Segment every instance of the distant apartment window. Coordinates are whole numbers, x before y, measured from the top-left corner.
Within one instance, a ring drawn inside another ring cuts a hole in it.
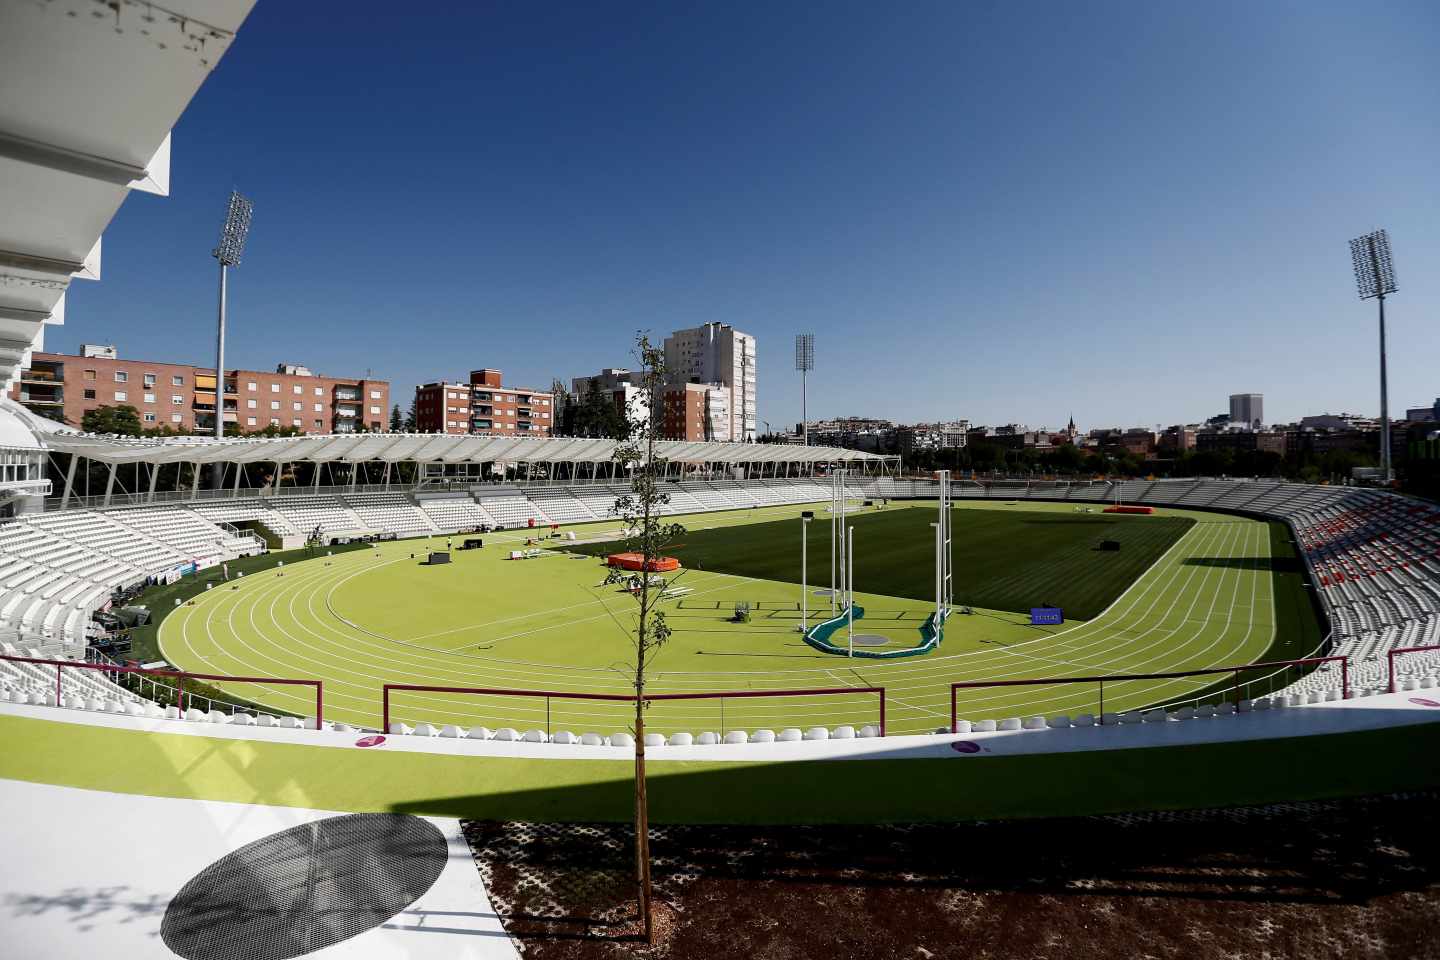
[[[314,428],[317,430],[323,429],[322,419],[317,419],[313,421]]]
[[[171,377],[172,386],[183,386],[184,382],[184,377],[180,375],[176,375]]]
[[[119,402],[123,402],[128,399],[128,395],[126,391],[115,391],[114,396],[115,401]]]
[[[183,405],[183,395],[172,395],[171,398],[172,405],[177,405],[175,406]]]
[[[251,398],[246,401],[248,409],[257,409],[257,400]]]
[[[143,384],[146,387],[153,387],[156,383],[156,374],[147,373],[142,376]]]
[[[145,403],[156,403],[156,398],[155,394],[151,393],[145,393],[143,398]]]
[[[280,407],[279,401],[273,401],[273,399],[270,403],[270,409],[273,411],[279,411]]]
[[[313,411],[317,413],[323,412],[323,405],[319,403],[313,404]]]
[[[96,390],[92,388],[85,388],[83,391],[83,398],[89,400],[93,400],[97,398]]]
[[[92,381],[96,379],[96,371],[92,369],[88,369],[83,371],[83,379]]]
[[[270,418],[269,424],[273,426],[279,426],[280,421],[276,418]]]
[[[294,394],[298,395],[303,393],[303,389],[300,385],[296,384],[292,386],[292,390]]]
[[[171,419],[172,423],[181,423],[183,419],[182,415],[177,413],[178,414],[172,414]]]
[[[373,415],[378,415],[381,411],[379,406],[371,406],[368,411]]]
[[[314,389],[314,396],[323,396],[323,391],[321,387],[317,386]]]
[[[303,404],[299,402],[294,402],[292,405],[293,410],[297,412],[301,411],[303,408]]]
[[[372,390],[370,393],[370,399],[381,399],[382,395],[381,391]]]
[[[280,385],[277,383],[270,383],[270,392],[275,393],[280,393]]]
[[[124,371],[116,371],[114,374],[114,380],[118,383],[124,383],[128,382],[128,373]]]
[[[144,422],[148,423],[152,423],[156,422],[156,414],[147,412],[143,416]]]
[[[302,419],[296,418],[292,420],[292,426],[298,428],[302,426]]]
[[[253,392],[257,390],[258,386],[256,382],[252,381],[247,381],[247,391]]]

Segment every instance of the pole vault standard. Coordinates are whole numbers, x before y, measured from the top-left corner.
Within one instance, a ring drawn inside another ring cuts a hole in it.
[[[845,552],[848,559],[846,567],[847,574],[846,593],[845,599],[847,614],[848,656],[853,658],[854,638],[853,626],[854,620],[853,585],[853,526],[846,527],[846,548]]]

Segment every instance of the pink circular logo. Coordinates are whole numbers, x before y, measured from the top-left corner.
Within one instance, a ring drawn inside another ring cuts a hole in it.
[[[358,739],[355,744],[358,747],[365,748],[378,746],[386,743],[386,737],[382,735],[370,735]]]
[[[950,746],[953,750],[959,753],[966,754],[975,754],[981,752],[982,748],[980,744],[972,741],[953,741]]]
[[[1428,707],[1440,707],[1440,703],[1433,699],[1413,697],[1408,699],[1410,703]]]

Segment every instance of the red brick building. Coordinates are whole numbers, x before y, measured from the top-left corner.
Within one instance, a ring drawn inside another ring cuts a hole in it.
[[[120,359],[114,348],[83,345],[81,355],[35,353],[11,391],[12,398],[45,415],[59,414],[65,423],[79,427],[86,413],[103,406],[132,406],[138,411],[144,428],[168,428],[178,433],[213,432],[216,396],[215,368],[152,361]],[[302,366],[280,365],[275,372],[228,370],[225,377],[224,418],[245,433],[261,431],[271,426],[294,428],[309,434],[376,432],[385,429],[389,404],[389,381],[361,378],[339,378],[315,375]]]
[[[553,397],[550,391],[504,386],[501,370],[485,368],[471,371],[469,383],[437,382],[416,387],[415,408],[417,430],[428,433],[551,436],[554,420]]]

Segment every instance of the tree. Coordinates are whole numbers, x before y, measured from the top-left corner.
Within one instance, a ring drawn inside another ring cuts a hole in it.
[[[614,435],[618,445],[613,458],[630,476],[630,492],[615,501],[613,513],[623,520],[627,533],[624,542],[627,551],[641,555],[641,571],[632,579],[621,569],[612,567],[605,583],[630,582],[636,602],[636,624],[633,634],[635,654],[633,681],[635,692],[634,745],[635,751],[635,844],[637,898],[646,944],[653,943],[652,897],[645,762],[646,670],[672,633],[664,615],[658,608],[665,587],[651,584],[651,571],[664,550],[685,532],[683,525],[661,522],[660,510],[670,499],[661,487],[666,461],[656,454],[661,430],[661,398],[665,380],[663,350],[654,347],[643,332],[636,337],[636,353],[640,364],[638,394]]]
[[[403,425],[404,432],[409,433],[418,433],[415,403],[412,398]]]
[[[389,432],[402,432],[404,429],[404,417],[397,402],[391,412],[389,422]]]
[[[560,378],[552,378],[551,395],[552,425],[552,436],[572,436],[574,415],[573,398]]]
[[[115,406],[102,406],[86,412],[83,416],[81,427],[85,432],[97,434],[110,434],[137,437],[143,435],[143,427],[137,408],[123,404]]]

